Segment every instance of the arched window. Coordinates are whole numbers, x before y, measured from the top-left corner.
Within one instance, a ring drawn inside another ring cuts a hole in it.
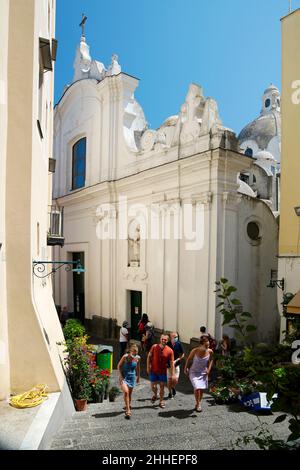
[[[251,157],[253,156],[253,151],[250,147],[246,147],[248,148],[245,150],[245,155]]]
[[[271,106],[271,101],[268,97],[265,101],[265,108],[269,108],[270,104]]]
[[[86,138],[82,138],[74,144],[72,152],[72,190],[80,188],[85,186],[86,161]]]

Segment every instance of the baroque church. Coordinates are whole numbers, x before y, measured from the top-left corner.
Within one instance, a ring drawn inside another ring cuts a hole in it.
[[[216,100],[205,96],[201,86],[191,83],[177,115],[167,117],[158,129],[149,129],[142,108],[134,97],[139,80],[122,71],[117,56],[113,55],[111,64],[107,69],[101,62],[92,59],[86,39],[83,34],[75,55],[73,81],[66,88],[55,108],[54,125],[54,157],[57,161],[53,197],[56,207],[64,212],[64,246],[55,250],[55,259],[80,261],[86,271],[80,275],[62,270],[55,277],[54,293],[56,305],[64,306],[77,317],[85,321],[92,333],[112,337],[124,320],[128,320],[134,338],[141,313],[147,313],[157,332],[177,330],[183,342],[189,344],[193,338],[199,337],[199,327],[204,324],[218,340],[223,335],[222,318],[217,308],[218,300],[214,282],[225,276],[235,287],[245,310],[250,311],[257,326],[256,339],[260,341],[278,341],[280,317],[277,307],[276,289],[267,288],[271,270],[277,270],[278,216],[279,205],[278,182],[280,171],[280,93],[273,84],[264,91],[261,115],[244,128],[238,136],[222,124]],[[234,332],[226,330],[232,337]]]

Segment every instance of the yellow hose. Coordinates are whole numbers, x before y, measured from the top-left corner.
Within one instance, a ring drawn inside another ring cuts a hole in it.
[[[37,406],[39,405],[48,398],[46,391],[47,385],[43,384],[39,384],[27,392],[22,394],[11,397],[10,401],[10,405],[17,408],[27,408]]]

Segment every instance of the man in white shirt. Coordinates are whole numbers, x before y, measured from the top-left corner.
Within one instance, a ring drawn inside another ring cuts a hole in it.
[[[120,336],[119,340],[120,344],[120,359],[124,355],[127,347],[129,335],[129,333],[128,329],[129,325],[128,321],[124,321],[120,330]]]

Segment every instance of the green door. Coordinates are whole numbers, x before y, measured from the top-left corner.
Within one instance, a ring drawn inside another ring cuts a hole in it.
[[[138,334],[138,323],[141,318],[142,314],[142,292],[138,291],[130,291],[131,305],[131,328],[130,335],[131,339],[139,339]]]

